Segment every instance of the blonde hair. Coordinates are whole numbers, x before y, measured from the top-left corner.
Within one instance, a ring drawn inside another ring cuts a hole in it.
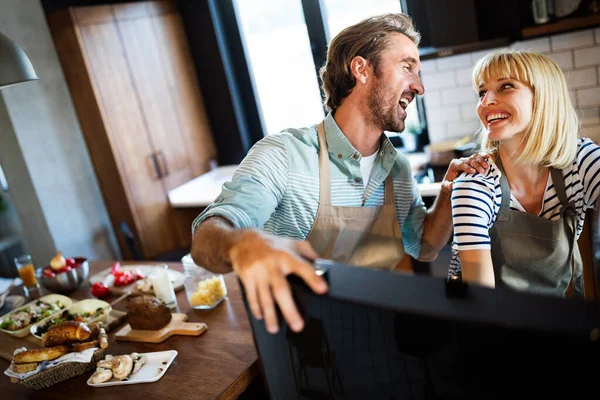
[[[473,87],[477,92],[483,83],[502,78],[511,78],[526,84],[532,89],[534,97],[532,119],[524,134],[524,147],[522,153],[516,157],[516,162],[532,163],[547,167],[564,168],[571,164],[576,156],[579,119],[573,106],[563,72],[557,64],[546,56],[534,52],[505,49],[490,53],[478,60],[473,69],[472,80]],[[499,142],[488,140],[483,127],[481,127],[481,150],[489,152],[498,152]]]
[[[420,33],[415,29],[412,19],[408,15],[400,13],[389,13],[367,18],[354,25],[347,27],[332,39],[328,47],[326,64],[320,68],[319,72],[325,97],[324,104],[328,111],[334,111],[340,106],[344,98],[348,96],[354,87],[356,82],[350,68],[350,63],[354,57],[361,56],[374,64],[374,75],[378,75],[381,54],[389,42],[389,33],[396,32],[405,35],[418,46],[420,42]]]

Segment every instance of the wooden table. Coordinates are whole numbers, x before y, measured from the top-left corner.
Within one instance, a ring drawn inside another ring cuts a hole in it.
[[[178,354],[164,376],[157,382],[99,388],[90,387],[86,383],[93,370],[44,389],[36,391],[17,384],[11,383],[9,377],[2,373],[9,367],[9,361],[0,358],[0,368],[2,375],[0,379],[0,392],[4,399],[99,399],[104,400],[116,398],[151,399],[236,399],[260,373],[252,334],[237,279],[231,272],[225,276],[228,293],[228,299],[212,310],[204,311],[191,309],[183,289],[177,292],[178,312],[187,314],[190,322],[205,322],[209,329],[200,337],[174,336],[159,344],[115,341],[114,334],[120,327],[113,329],[109,334],[109,346],[104,353],[113,355],[171,350],[177,350]],[[90,261],[90,276],[113,265],[114,261]],[[82,299],[91,297],[89,285],[86,281],[77,291],[68,295],[74,299]],[[176,270],[183,271],[181,263],[168,263],[169,267]],[[126,300],[115,305],[115,309],[125,310]],[[117,297],[109,297],[106,299],[109,303]],[[123,265],[135,264],[135,262],[122,262]],[[7,336],[0,332],[0,341]],[[29,342],[23,340],[23,345],[27,346]],[[15,294],[22,289],[17,288]]]

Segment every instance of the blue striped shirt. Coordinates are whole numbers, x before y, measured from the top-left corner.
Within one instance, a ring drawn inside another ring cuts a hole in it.
[[[456,274],[460,269],[460,262],[458,254],[459,250],[491,249],[489,231],[496,219],[501,204],[500,171],[492,161],[489,170],[484,174],[462,175],[454,181],[452,193],[452,205],[454,232],[453,251],[450,267],[450,274]],[[587,138],[579,138],[576,158],[571,165],[561,171],[565,182],[565,188],[568,201],[575,204],[577,216],[577,229],[576,234],[578,239],[583,229],[586,211],[594,207],[600,193],[600,147]],[[542,206],[539,216],[551,220],[560,219],[560,203],[549,173]],[[526,212],[522,205],[511,194],[510,209],[514,211]]]
[[[308,128],[290,129],[264,137],[252,147],[233,175],[232,181],[225,183],[219,196],[193,221],[192,232],[208,217],[217,215],[228,219],[236,228],[261,228],[272,234],[299,240],[306,240],[315,219],[319,202],[319,175],[317,125]],[[333,117],[330,113],[325,119],[324,124],[330,159],[331,189],[331,200],[333,206],[370,207],[384,205],[384,181],[390,172],[393,179],[396,211],[406,253],[416,258],[420,252],[423,227],[426,210],[413,178],[409,160],[397,151],[385,135],[370,178],[362,176],[360,165],[361,155],[350,143],[339,128]],[[366,189],[363,184],[365,178],[369,182]]]

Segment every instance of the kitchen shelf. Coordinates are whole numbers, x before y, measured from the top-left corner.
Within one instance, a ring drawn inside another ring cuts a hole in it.
[[[600,26],[600,14],[594,14],[586,16],[573,18],[568,18],[558,21],[535,26],[523,28],[522,31],[523,38],[530,38],[558,33],[565,32],[596,26]]]

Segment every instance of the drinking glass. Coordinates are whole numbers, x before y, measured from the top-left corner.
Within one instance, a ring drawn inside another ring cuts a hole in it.
[[[18,271],[19,275],[23,282],[23,285],[26,295],[29,296],[29,292],[33,290],[39,290],[40,286],[36,278],[35,268],[30,255],[26,254],[21,256],[14,258],[14,261]]]
[[[156,297],[165,303],[169,308],[173,308],[177,306],[176,296],[173,285],[168,272],[168,265],[156,267],[154,271],[149,275]]]

